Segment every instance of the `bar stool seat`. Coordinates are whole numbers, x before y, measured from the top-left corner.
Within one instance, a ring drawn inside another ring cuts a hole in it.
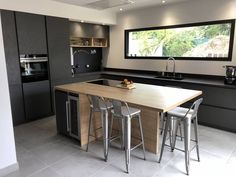
[[[113,107],[112,103],[108,101],[105,101],[99,100],[99,107],[94,107],[94,105],[92,104],[90,104],[90,107],[94,109],[93,111],[98,112],[102,111],[100,110],[104,110],[111,109]]]
[[[136,108],[130,107],[129,108],[129,113],[126,107],[124,106],[122,106],[121,109],[122,116],[126,116],[124,117],[130,116],[134,116],[140,114],[141,110]],[[111,109],[111,113],[114,114],[115,114],[113,109],[112,111]]]
[[[187,117],[191,118],[193,115],[194,110],[192,109],[181,107],[177,107],[173,109],[169,111],[168,110],[168,115],[172,115],[171,116],[182,118],[180,117],[184,118]]]

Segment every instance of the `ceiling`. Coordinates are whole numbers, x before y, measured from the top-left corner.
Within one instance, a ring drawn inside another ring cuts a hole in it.
[[[162,0],[52,0],[55,1],[72,5],[74,5],[89,8],[99,10],[110,10],[116,12],[120,11],[120,7],[121,8],[126,11],[129,10],[134,9],[151,6],[156,5],[166,5],[180,2],[185,1],[192,1],[190,0],[164,0],[167,2],[163,3],[162,4]]]

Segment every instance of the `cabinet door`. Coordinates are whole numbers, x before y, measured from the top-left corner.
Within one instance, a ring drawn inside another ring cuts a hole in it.
[[[217,128],[229,131],[236,132],[236,111],[234,110],[224,109],[210,106],[202,105],[199,108],[198,119],[200,124],[201,124]]]
[[[23,123],[26,122],[24,108],[23,94],[22,89],[22,85],[20,84],[16,84],[18,85],[10,85],[9,88],[11,104],[12,115],[13,119],[13,123],[14,125],[18,125]]]
[[[8,81],[10,85],[13,84],[21,84],[21,77],[19,59],[18,48],[16,31],[15,20],[14,12],[10,11],[2,10],[1,12],[2,28],[3,34],[3,38],[5,54],[6,61],[7,67]]]
[[[50,90],[50,86],[49,81],[41,81],[39,82],[24,83],[23,85],[23,89],[25,105],[26,118],[28,121],[37,119],[52,115],[51,97]]]
[[[69,28],[70,30],[70,36],[73,37],[83,37],[92,38],[93,36],[93,26],[92,24],[84,23],[74,22],[70,22]]]
[[[45,21],[45,17],[41,15],[30,14],[26,13],[16,12],[16,20],[17,32],[18,36],[19,50],[20,54],[47,54],[46,32]]]
[[[57,129],[58,133],[64,134],[65,135],[69,135],[68,130],[69,132],[69,127],[68,129],[69,124],[68,124],[69,122],[67,102],[68,97],[66,92],[64,92],[56,90],[55,93],[55,101],[56,117]]]
[[[100,25],[93,25],[93,37],[96,38],[107,38],[108,40],[109,36],[109,28],[108,26]]]
[[[70,52],[69,39],[69,21],[68,19],[52,17],[46,17],[47,32],[48,40],[49,57],[50,75],[51,81],[52,83],[70,79],[72,77],[71,74]]]

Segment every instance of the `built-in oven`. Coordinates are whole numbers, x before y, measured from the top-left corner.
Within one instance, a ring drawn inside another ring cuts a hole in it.
[[[46,54],[23,54],[21,55],[20,56],[20,62],[22,81],[23,83],[39,81],[48,80],[48,58]]]

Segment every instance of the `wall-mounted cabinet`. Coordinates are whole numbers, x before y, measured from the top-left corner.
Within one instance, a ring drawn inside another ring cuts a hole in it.
[[[108,47],[109,45],[109,26],[93,24],[82,23],[76,22],[70,22],[70,43],[72,47]]]

